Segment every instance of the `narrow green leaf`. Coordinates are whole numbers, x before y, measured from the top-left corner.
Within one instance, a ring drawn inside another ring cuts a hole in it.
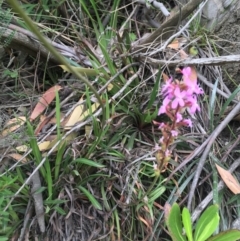
[[[105,166],[94,161],[83,158],[79,158],[74,160],[75,162],[87,165],[94,167],[101,168],[105,167]]]
[[[81,186],[78,186],[78,187],[87,197],[92,204],[96,209],[102,210],[102,206],[101,205],[95,198],[88,190]]]
[[[218,205],[213,205],[209,207],[203,212],[203,213],[200,217],[196,225],[196,227],[194,235],[194,241],[200,241],[199,238],[206,230],[204,229],[208,228],[207,229],[211,227],[206,227],[212,222],[210,221],[214,220],[212,226],[217,221],[216,217],[218,217]],[[212,229],[209,229],[209,233],[211,231]],[[219,218],[218,218],[218,222],[219,222]],[[211,232],[210,236],[212,234]],[[213,230],[214,231],[216,228]],[[217,213],[217,216],[216,215]],[[218,226],[218,223],[217,224]]]
[[[66,149],[66,142],[63,142],[62,146],[59,147],[56,158],[55,163],[54,176],[54,180],[56,183],[59,177],[61,162],[62,162],[64,153]]]
[[[134,146],[134,144],[136,140],[136,138],[137,132],[135,132],[129,137],[128,142],[126,148],[128,151],[132,150]]]
[[[180,208],[178,204],[176,203],[174,203],[171,209],[168,217],[166,221],[167,226],[173,241],[186,241],[186,237],[182,235],[183,229],[182,223],[181,221],[181,217]]]
[[[184,227],[185,231],[189,241],[193,241],[192,226],[191,216],[189,210],[187,208],[183,208],[182,215],[182,220]]]
[[[32,149],[32,153],[34,157],[34,159],[36,162],[36,164],[39,164],[41,162],[42,158],[41,152],[40,152],[36,138],[34,132],[33,128],[30,122],[28,120],[27,122],[27,132],[30,139],[30,145]],[[45,168],[42,165],[40,168],[40,171],[45,180],[46,174]]]
[[[149,195],[149,203],[152,203],[158,198],[165,192],[166,188],[165,186],[160,186],[160,187],[153,190]]]
[[[34,192],[34,194],[37,194],[42,193],[48,188],[46,187],[40,187],[39,189]]]
[[[150,95],[150,97],[147,107],[147,109],[150,109],[152,106],[157,97],[157,95],[159,91],[160,80],[162,75],[162,71],[161,73],[160,69],[157,75],[155,84]]]
[[[240,90],[240,87],[238,87],[229,97],[221,109],[221,110],[218,117],[217,123],[219,122],[225,112],[225,110],[226,110],[228,106],[231,102],[237,95]]]
[[[58,212],[58,213],[62,215],[66,215],[66,213],[61,207],[57,206],[56,206],[52,208]]]
[[[222,232],[217,235],[214,236],[208,239],[207,241],[236,241],[240,239],[240,231],[238,230],[227,230],[229,231]]]

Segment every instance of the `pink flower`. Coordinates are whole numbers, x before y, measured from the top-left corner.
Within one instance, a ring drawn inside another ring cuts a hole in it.
[[[187,104],[190,104],[190,109],[189,107],[191,114],[193,114],[197,111],[200,111],[200,108],[197,102],[197,99],[195,95],[194,95],[188,98],[188,100],[189,103]]]
[[[175,98],[172,102],[171,108],[172,107],[174,109],[175,109],[179,106],[178,105],[181,107],[183,107],[185,105],[185,101],[184,99],[186,96],[186,92],[184,91],[181,92],[179,86],[176,86],[174,93]]]
[[[181,121],[183,119],[182,115],[178,112],[176,114],[176,121],[177,123]]]
[[[177,137],[178,135],[178,131],[174,130],[172,130],[171,133],[173,137]]]
[[[186,124],[188,127],[192,127],[192,121],[190,119],[186,119],[183,121],[185,125]]]
[[[174,86],[172,82],[172,78],[168,79],[170,80],[167,80],[165,84],[163,85],[162,89],[162,93],[165,95],[169,94],[174,88]]]
[[[166,113],[168,104],[170,103],[171,99],[168,98],[168,95],[163,101],[162,105],[159,110],[158,113],[158,115],[160,115],[164,113]]]
[[[199,86],[197,83],[197,79],[195,82],[195,80],[193,81],[189,79],[185,79],[184,84],[186,85],[187,89],[186,91],[188,95],[193,95],[194,93],[198,95],[201,94],[205,93],[204,92]]]
[[[191,80],[193,79],[190,79],[191,72],[191,68],[189,67],[185,68],[182,71],[184,84],[186,85],[187,89],[187,94],[190,95],[194,94],[194,93],[198,95],[199,94],[203,94],[204,92],[199,86],[197,83],[197,79]]]
[[[188,78],[191,74],[191,68],[190,67],[186,67],[182,69],[182,72],[183,76]]]

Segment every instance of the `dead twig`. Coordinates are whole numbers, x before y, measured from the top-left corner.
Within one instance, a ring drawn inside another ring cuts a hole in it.
[[[38,192],[41,187],[42,187],[38,170],[31,176],[31,177],[30,181],[32,185],[31,191],[34,202],[35,209],[36,215],[38,222],[39,227],[41,232],[44,233],[46,228],[45,227],[44,214],[44,210],[42,193],[40,193]]]
[[[167,60],[161,59],[161,60],[148,57],[144,58],[144,62],[145,60],[146,62],[156,66],[162,65],[173,66],[179,65],[183,66],[196,65],[222,65],[232,63],[236,63],[240,62],[240,55],[230,55],[226,56],[213,57],[205,58],[193,58],[174,60]]]

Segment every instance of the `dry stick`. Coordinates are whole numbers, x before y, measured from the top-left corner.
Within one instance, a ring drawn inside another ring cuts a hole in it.
[[[160,28],[159,28],[149,36],[143,38],[138,41],[134,44],[133,45],[134,51],[142,51],[142,49],[145,45],[146,47],[150,44],[155,41],[155,39],[159,38],[159,36],[161,36],[161,40],[166,39],[172,35],[172,31],[170,31],[163,33],[163,31],[169,28],[175,28],[178,23],[180,18],[183,20],[189,16],[197,7],[203,0],[192,0],[183,7],[181,11],[179,11],[162,24]]]
[[[210,137],[209,137],[200,145],[202,146],[200,146],[193,151],[182,163],[173,170],[167,179],[167,183],[169,181],[176,172],[182,168],[195,157],[199,155],[204,149],[208,143],[210,139]]]
[[[214,87],[214,85],[208,81],[207,80],[204,76],[198,73],[197,75],[198,79],[202,81],[204,84],[213,89]],[[221,95],[227,99],[231,96],[230,95],[224,92],[218,88],[216,89],[217,93]],[[233,99],[232,102],[234,103],[238,103],[240,102],[236,99]]]
[[[215,140],[221,132],[228,124],[234,117],[234,116],[238,114],[240,110],[240,103],[238,103],[234,108],[226,117],[222,123],[215,129],[209,138],[209,140],[208,144],[201,157],[199,161],[197,169],[194,176],[193,182],[192,182],[189,194],[188,200],[188,204],[187,206],[189,210],[193,210],[191,208],[192,205],[192,201],[196,187],[197,187],[198,180],[199,178],[205,162],[209,153],[211,149],[211,147]]]
[[[18,238],[18,241],[22,241],[26,240],[25,235],[26,237],[26,232],[29,230],[27,230],[29,226],[29,222],[30,218],[32,218],[33,207],[32,206],[32,199],[30,198],[28,202],[28,203],[24,216],[23,223],[20,234]]]
[[[10,24],[7,29],[5,29],[4,28],[0,26],[0,31],[4,29],[2,38],[6,40],[10,34],[14,31],[15,31],[13,36],[9,45],[11,48],[23,51],[26,51],[28,54],[33,55],[40,51],[41,58],[42,57],[47,58],[49,57],[51,62],[58,64],[62,63],[59,60],[51,54],[49,56],[49,51],[41,44],[34,34],[29,31],[15,25],[11,24]],[[50,39],[46,38],[47,41],[66,57],[70,57],[76,61],[81,61],[85,64],[89,66],[89,61],[85,55],[81,54],[76,54],[76,51],[71,47],[60,44],[50,40]]]
[[[164,65],[173,66],[180,65],[184,66],[193,65],[220,65],[232,63],[240,62],[240,55],[229,55],[227,56],[212,57],[204,58],[196,58],[190,59],[192,58],[187,59],[171,60],[165,60],[163,59],[161,60],[148,57],[144,58],[145,61],[151,64],[156,65]]]
[[[39,171],[36,171],[34,175],[32,175],[31,180],[32,187],[31,188],[31,193],[34,201],[35,211],[38,223],[41,233],[44,233],[46,229],[45,225],[44,214],[45,214],[44,210],[43,201],[42,192],[38,192],[41,187],[42,187],[41,184],[39,173]]]
[[[202,212],[202,211],[209,203],[212,200],[213,196],[213,191],[211,191],[205,198],[196,208],[193,212],[191,218],[193,223],[196,219],[197,219]],[[231,166],[228,171],[231,173],[240,165],[240,158],[238,158]],[[218,192],[219,191],[224,188],[224,182],[222,181],[220,181],[217,187]]]

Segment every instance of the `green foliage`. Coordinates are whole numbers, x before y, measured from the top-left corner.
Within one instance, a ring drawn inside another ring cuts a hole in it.
[[[226,240],[231,241],[235,241],[240,239],[240,230],[229,230],[218,234],[210,238],[210,237],[214,232],[217,228],[219,224],[219,220],[218,207],[217,205],[212,205],[205,210],[200,217],[196,224],[195,228],[193,235],[193,227],[189,210],[186,208],[184,208],[181,215],[179,204],[174,203],[170,211],[170,212],[166,218],[166,223],[171,237],[173,241],[179,241],[183,240],[194,241],[222,241]]]
[[[81,186],[77,187],[85,194],[91,203],[96,209],[101,210],[102,210],[102,206],[89,191],[85,188]]]
[[[3,47],[7,47],[11,42],[13,38],[15,32],[13,31],[9,31],[11,32],[7,35],[5,34],[9,24],[10,24],[12,18],[12,14],[10,9],[3,9],[2,6],[3,1],[0,1],[0,38],[1,44]]]

